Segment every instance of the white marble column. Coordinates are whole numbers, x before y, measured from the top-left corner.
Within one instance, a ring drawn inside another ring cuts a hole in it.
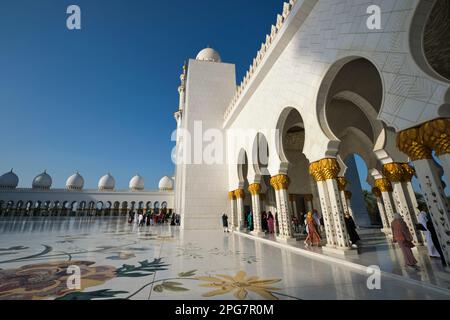
[[[382,232],[386,234],[390,234],[391,233],[390,222],[388,219],[384,205],[383,201],[382,194],[379,188],[375,187],[372,190],[372,192],[376,198],[377,204],[382,222],[383,226]]]
[[[352,197],[352,193],[349,191],[345,191],[345,198],[347,206],[348,211],[351,216],[354,217],[354,215],[351,202]]]
[[[450,246],[447,244],[450,243],[450,210],[448,201],[436,165],[432,159],[414,160],[414,164],[417,174],[432,220],[447,263],[450,263]]]
[[[384,178],[380,178],[375,180],[375,188],[377,188],[381,193],[381,198],[383,202],[385,212],[388,224],[390,227],[392,220],[393,222],[394,215],[394,211],[395,207],[393,203],[392,196],[392,190],[393,192],[392,186],[388,179]]]
[[[332,213],[329,199],[327,187],[325,181],[317,181],[317,185],[320,201],[322,211],[322,215],[324,220],[324,225],[327,242],[327,247],[336,247],[336,238],[334,224],[332,217]]]
[[[399,137],[401,150],[410,156],[413,160],[425,158],[423,157],[416,157],[417,154],[417,145],[424,145],[430,152],[434,151],[436,156],[438,157],[441,162],[448,183],[450,183],[450,118],[441,118],[425,123],[421,127],[408,130],[401,133]],[[413,145],[416,149],[410,147],[412,146],[411,141],[414,142]]]
[[[348,212],[348,208],[345,194],[345,190],[348,183],[345,177],[337,177],[336,181],[337,181],[338,188],[341,201],[344,212]]]
[[[236,229],[236,222],[237,218],[236,213],[237,213],[236,202],[236,198],[234,192],[235,191],[232,191],[228,193],[230,204],[230,215],[229,228],[232,232],[233,231]]]
[[[417,173],[432,219],[447,265],[450,265],[450,214],[449,203],[444,191],[444,187],[442,182],[440,169],[432,157],[433,150],[440,161],[444,170],[444,174],[447,179],[447,183],[450,183],[450,118],[440,118],[428,122],[422,125],[418,128],[413,128],[400,133],[398,139],[398,145],[401,150],[409,156],[414,163]]]
[[[277,236],[277,240],[286,243],[295,243],[296,239],[293,236],[293,232],[291,222],[291,213],[289,209],[289,201],[288,194],[289,178],[285,175],[280,174],[271,178],[271,185],[275,190],[277,197],[277,208],[279,223],[279,235]]]
[[[306,211],[308,211],[304,213],[313,212],[314,208],[313,203],[313,195],[311,194],[309,195],[305,195],[304,200],[305,198],[305,203]]]
[[[328,179],[326,180],[331,206],[333,211],[333,215],[336,237],[336,247],[339,248],[346,249],[350,248],[350,244],[349,237],[346,227],[344,219],[344,213],[339,189],[337,181],[334,179]]]
[[[261,221],[262,217],[261,202],[260,197],[261,185],[258,183],[254,183],[249,186],[249,192],[251,193],[252,199],[252,209],[253,217],[254,229],[251,233],[256,236],[262,236],[265,234],[262,230],[262,223]]]
[[[244,211],[244,205],[245,193],[243,189],[238,189],[234,191],[234,192],[236,199],[236,209],[237,215],[238,229],[243,232],[245,224],[244,222],[245,220]]]
[[[411,195],[412,187],[409,186],[413,173],[409,170],[413,169],[408,164],[404,163],[392,163],[384,165],[384,174],[391,182],[393,189],[393,195],[396,209],[399,214],[401,214],[408,227],[413,239],[413,242],[417,245],[423,245],[423,240],[422,235],[416,230],[417,218],[416,210],[412,207],[415,205],[417,206],[417,202],[414,195]]]
[[[338,185],[338,176],[340,169],[337,159],[333,158],[327,158],[311,164],[310,169],[310,173],[318,183],[319,194],[321,198],[325,198],[323,202],[328,202],[327,206],[330,208],[326,211],[329,211],[328,215],[333,224],[334,234],[334,244],[335,248],[342,253],[353,251],[350,244],[349,238],[344,219],[344,211],[341,196],[341,192]],[[327,241],[329,237],[327,234]]]
[[[289,201],[290,205],[292,215],[298,218],[298,214],[296,202],[296,195],[291,195],[293,194],[289,195]]]

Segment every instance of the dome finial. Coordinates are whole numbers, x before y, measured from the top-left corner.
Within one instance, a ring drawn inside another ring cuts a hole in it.
[[[213,62],[218,62],[220,63],[222,61],[220,55],[217,51],[212,48],[208,47],[200,51],[197,56],[196,59],[196,60]]]

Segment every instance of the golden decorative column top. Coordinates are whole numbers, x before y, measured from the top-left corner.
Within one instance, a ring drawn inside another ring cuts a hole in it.
[[[409,164],[405,163],[392,163],[384,165],[383,169],[383,173],[390,182],[410,182],[412,178],[415,174],[415,170]]]
[[[414,168],[408,164],[407,163],[403,163],[402,165],[404,172],[403,178],[405,182],[410,182],[415,175],[416,173]]]
[[[372,190],[372,193],[376,196],[374,197],[381,198],[382,198],[382,194],[380,189],[378,187],[374,187]]]
[[[379,179],[375,180],[375,188],[376,188],[381,192],[392,192],[393,190],[392,186],[389,180],[385,178],[381,178],[383,179]]]
[[[236,198],[241,199],[245,199],[245,193],[243,189],[238,189],[234,191],[234,194]]]
[[[251,194],[254,195],[258,195],[260,193],[261,189],[261,185],[258,183],[253,183],[255,184],[250,184],[248,189]]]
[[[407,155],[413,161],[429,159],[432,159],[432,150],[424,143],[422,137],[420,128],[413,128],[400,132],[397,136],[397,145],[398,149]]]
[[[314,178],[316,182],[321,182],[327,180],[336,179],[340,171],[340,167],[337,159],[333,158],[327,158],[316,162],[311,163],[309,170],[310,175]]]
[[[420,133],[422,140],[430,149],[434,150],[437,156],[440,156],[446,154],[450,154],[450,117],[445,119],[440,119],[434,120],[424,124],[420,128]]]
[[[352,195],[353,195],[351,191],[345,191],[345,197],[347,200],[351,200],[352,199]]]
[[[336,179],[337,178],[340,171],[340,167],[338,162],[337,159],[333,158],[326,158],[328,159],[324,159],[320,160],[320,165],[322,169],[323,173],[324,176],[326,180]]]
[[[236,199],[234,191],[232,191],[228,192],[229,201],[230,200],[235,200]]]
[[[310,202],[313,201],[313,197],[314,198],[312,194],[307,194],[309,195],[305,195],[304,198],[305,200]]]
[[[289,178],[287,175],[281,174],[271,178],[270,183],[272,187],[276,190],[287,190],[289,186],[290,182]]]
[[[319,161],[311,163],[309,168],[309,172],[310,174],[315,180],[317,182],[325,181],[326,180],[324,176],[323,175],[320,164],[320,161]]]
[[[345,177],[337,177],[337,182],[339,191],[345,191],[346,187],[348,183],[348,182]]]

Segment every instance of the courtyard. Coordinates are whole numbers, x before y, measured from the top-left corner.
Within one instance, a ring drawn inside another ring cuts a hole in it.
[[[288,248],[274,246],[269,239],[257,240],[235,233],[226,234],[219,231],[183,231],[176,227],[166,226],[139,227],[127,223],[126,218],[112,217],[13,217],[0,220],[1,243],[0,248],[0,300],[19,299],[101,300],[106,299],[159,300],[203,300],[207,299],[232,300],[325,300],[382,299],[397,300],[422,299],[445,300],[450,298],[449,283],[434,266],[421,260],[422,270],[415,274],[407,274],[400,266],[400,260],[392,259],[392,252],[381,243],[378,251],[366,248],[357,260],[349,262],[361,265],[379,263],[382,271],[388,272],[381,275],[381,290],[370,290],[367,285],[368,274],[361,268],[355,268],[332,258],[313,256],[321,251],[300,253]],[[81,276],[81,289],[69,289],[68,280],[74,267],[79,268]]]

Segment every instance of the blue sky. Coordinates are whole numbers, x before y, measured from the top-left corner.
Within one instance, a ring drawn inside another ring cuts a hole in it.
[[[1,145],[0,174],[13,168],[20,177],[20,187],[29,187],[34,177],[45,169],[52,175],[55,187],[63,187],[68,176],[78,170],[85,177],[85,188],[96,188],[99,177],[110,171],[116,179],[118,188],[127,188],[129,179],[137,172],[146,178],[146,188],[155,188],[161,176],[173,174],[174,168],[171,159],[173,144],[170,139],[175,126],[173,115],[178,106],[179,75],[184,61],[195,56],[203,48],[210,45],[219,51],[224,61],[236,64],[239,81],[247,70],[276,17],[282,10],[283,0],[243,0],[237,1],[183,0],[162,1],[150,0],[0,0],[0,7],[0,127]],[[72,4],[80,5],[82,13],[82,31],[69,31],[66,27],[66,8]],[[367,170],[360,158],[357,163],[364,188],[371,188],[365,182]]]
[[[175,128],[173,114],[179,105],[177,89],[182,65],[187,58],[194,58],[201,49],[209,45],[217,49],[225,62],[237,63],[238,79],[242,77],[282,8],[282,0],[209,1],[205,0],[186,1],[118,0],[0,0],[0,7],[0,124],[1,147],[0,172],[5,172],[13,168],[20,178],[20,186],[29,187],[34,176],[46,169],[52,175],[55,187],[63,187],[67,177],[77,170],[85,177],[87,188],[95,188],[100,176],[110,172],[115,176],[118,188],[127,188],[129,179],[137,172],[146,178],[146,188],[155,188],[161,176],[173,174],[171,133]],[[82,12],[82,31],[69,31],[66,27],[66,8],[72,4],[80,5]]]

